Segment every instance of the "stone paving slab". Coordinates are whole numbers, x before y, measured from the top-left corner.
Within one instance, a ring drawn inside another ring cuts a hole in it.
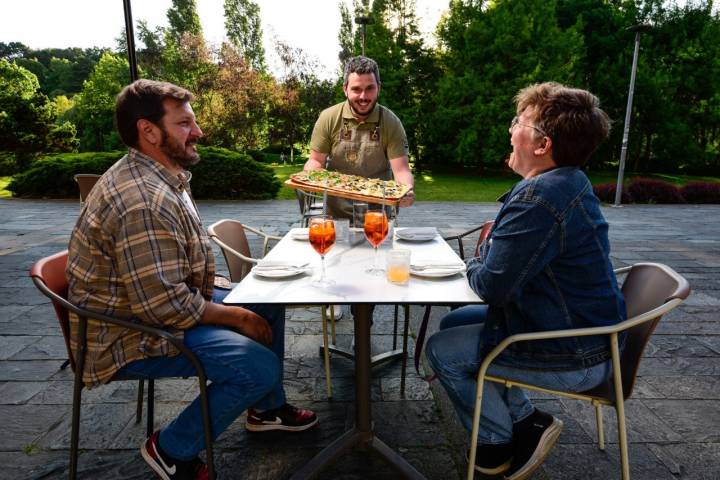
[[[720,223],[708,219],[720,218],[720,206],[664,206],[650,205],[603,209],[611,227],[612,259],[617,267],[640,261],[663,261],[687,277],[695,291],[689,300],[661,321],[645,353],[633,397],[626,403],[633,479],[720,479],[720,238]],[[72,372],[58,369],[67,354],[51,305],[34,287],[26,275],[34,260],[65,248],[79,209],[76,201],[0,200],[0,402],[0,466],[0,479],[67,478]],[[215,443],[220,478],[283,479],[353,424],[353,362],[340,357],[331,358],[333,399],[327,400],[323,362],[318,352],[322,339],[319,309],[288,309],[286,328],[285,384],[290,401],[317,411],[321,421],[319,428],[297,435],[247,433],[242,415]],[[418,377],[409,361],[405,398],[399,396],[400,362],[375,368],[372,388],[374,423],[379,436],[430,479],[464,478],[467,432],[460,426],[443,389],[435,381],[429,384]],[[83,392],[80,478],[141,479],[151,475],[137,451],[145,431],[145,421],[135,424],[136,382],[117,382]],[[562,419],[565,425],[559,443],[533,479],[595,479],[620,478],[614,409],[603,407],[607,446],[604,453],[597,448],[594,410],[587,404],[534,392],[529,395],[537,405]],[[300,220],[295,201],[257,201],[249,202],[198,202],[206,226],[222,218],[235,218],[274,234],[283,234]],[[495,216],[496,204],[420,203],[401,212],[400,225],[437,226],[445,235],[456,234]],[[398,476],[378,456],[357,452],[343,456],[319,475],[319,479],[394,479]],[[156,382],[156,426],[165,423],[197,396],[197,380],[170,379]],[[382,352],[392,346],[393,308],[377,307],[373,331],[373,350]],[[350,348],[353,326],[347,305],[343,319],[336,324],[337,344]],[[409,347],[412,353],[423,309],[412,308]],[[433,308],[428,334],[435,330],[446,308]],[[474,239],[466,241],[466,254],[472,254]],[[226,268],[216,249],[219,272]]]

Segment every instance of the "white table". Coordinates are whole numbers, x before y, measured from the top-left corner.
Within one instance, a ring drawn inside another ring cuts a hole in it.
[[[238,284],[224,300],[225,304],[263,304],[308,305],[351,304],[355,306],[354,327],[355,340],[356,412],[355,427],[338,438],[293,475],[293,479],[311,478],[345,451],[354,447],[371,448],[391,464],[406,478],[423,479],[422,475],[374,434],[372,427],[370,390],[371,376],[370,333],[372,306],[377,304],[446,305],[482,303],[482,299],[471,290],[463,274],[440,278],[411,277],[408,285],[400,286],[389,283],[384,277],[371,276],[363,271],[373,260],[373,251],[361,232],[351,232],[350,242],[336,244],[326,257],[326,273],[337,283],[325,290],[311,286],[312,277],[310,273],[283,279],[267,279],[250,274]],[[391,248],[406,248],[412,250],[412,258],[430,258],[438,262],[460,262],[459,257],[439,235],[432,241],[424,242],[386,241],[379,251],[380,259],[384,265],[384,252]],[[307,241],[293,240],[290,231],[265,257],[269,260],[289,260],[295,263],[311,262],[317,272],[320,266],[320,258]]]

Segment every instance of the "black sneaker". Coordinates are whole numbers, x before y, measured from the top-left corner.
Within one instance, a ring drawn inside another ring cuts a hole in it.
[[[513,443],[507,444],[482,444],[477,446],[474,470],[487,475],[497,475],[505,472],[510,468],[513,456]],[[466,453],[466,460],[469,461],[469,449]]]
[[[508,480],[523,480],[529,478],[532,474],[544,461],[558,440],[563,427],[563,422],[549,414],[536,409],[533,413],[513,426],[513,434],[514,453],[512,463],[504,478]]]
[[[141,452],[142,456],[146,462],[159,477],[164,480],[173,480],[177,479],[186,480],[208,480],[208,474],[207,465],[198,458],[188,461],[178,460],[166,454],[159,445],[159,430],[150,436],[141,447]]]
[[[297,408],[286,402],[284,405],[276,409],[258,412],[253,409],[248,409],[246,427],[246,429],[252,432],[260,432],[278,430],[297,432],[306,430],[316,425],[318,421],[316,414],[310,410]]]

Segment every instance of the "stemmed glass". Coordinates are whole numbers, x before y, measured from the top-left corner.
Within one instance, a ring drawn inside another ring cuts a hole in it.
[[[332,280],[326,278],[325,264],[324,259],[326,254],[332,247],[335,243],[336,237],[334,221],[332,217],[328,215],[318,215],[310,218],[309,223],[309,241],[312,246],[321,256],[321,270],[320,277],[310,283],[315,287],[326,288],[336,283]]]
[[[369,209],[365,214],[364,223],[364,232],[367,240],[373,247],[375,251],[374,256],[373,266],[367,269],[366,273],[376,276],[384,275],[385,270],[379,265],[378,258],[378,246],[384,241],[388,234],[388,219],[384,207],[380,206],[380,210],[373,210]]]

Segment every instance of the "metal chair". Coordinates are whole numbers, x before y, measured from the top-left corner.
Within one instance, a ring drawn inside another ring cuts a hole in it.
[[[299,189],[295,189],[295,193],[298,200],[301,217],[301,227],[307,227],[309,222],[309,218],[315,215],[319,215],[324,213],[323,195],[311,192],[307,192]]]
[[[491,220],[459,234],[451,236],[443,237],[446,242],[456,241],[458,245],[458,254],[462,260],[465,260],[465,249],[463,240],[479,231],[478,237],[474,251],[473,257],[477,257],[482,243],[486,240],[490,233],[495,222]],[[419,375],[419,365],[424,345],[427,328],[431,312],[432,306],[427,305],[419,328],[417,339],[414,360],[415,370]],[[435,377],[434,375],[420,376],[427,381],[432,381]],[[395,315],[397,321],[397,307]]]
[[[473,478],[482,402],[483,385],[486,380],[505,384],[508,388],[513,386],[590,402],[595,407],[599,448],[604,451],[604,436],[601,405],[613,406],[616,411],[622,473],[622,478],[626,480],[630,478],[624,402],[631,396],[643,352],[650,337],[663,315],[677,306],[688,297],[691,290],[687,280],[669,267],[658,263],[639,263],[615,270],[617,275],[626,274],[622,287],[627,307],[628,319],[614,326],[561,330],[555,331],[517,334],[506,338],[488,354],[481,365],[477,379],[477,389],[467,475],[468,480]],[[609,340],[612,360],[612,376],[604,383],[586,392],[568,392],[549,389],[488,375],[487,370],[494,359],[510,344],[522,341],[582,336],[607,335]],[[620,354],[618,337],[622,332],[626,332],[625,347]]]
[[[281,237],[270,235],[252,227],[247,226],[236,220],[224,219],[216,222],[208,227],[208,233],[211,239],[220,247],[226,262],[232,282],[239,282],[249,273],[252,268],[268,251],[271,241],[279,241]],[[332,389],[330,373],[328,327],[326,309],[324,305],[321,309],[323,337],[323,345],[326,379],[326,388],[328,397],[332,399]],[[263,238],[262,254],[260,258],[253,257],[246,234],[246,230]],[[335,340],[334,306],[330,305],[330,314],[333,343]]]
[[[95,184],[101,176],[97,174],[77,174],[73,177],[79,188],[80,207],[83,208],[85,200],[89,194]]]
[[[74,373],[69,479],[75,479],[77,475],[81,398],[84,385],[82,378],[87,348],[87,330],[88,318],[120,326],[129,329],[164,338],[174,345],[179,351],[189,359],[196,369],[199,382],[203,426],[205,435],[205,444],[209,478],[214,479],[214,462],[212,444],[212,435],[206,389],[207,380],[203,366],[198,359],[182,342],[166,331],[128,320],[111,317],[78,307],[67,300],[68,284],[65,274],[69,251],[65,250],[39,260],[31,268],[30,275],[36,287],[51,300],[63,334],[71,367]],[[154,379],[148,379],[147,420],[147,436],[152,435],[154,428]],[[75,313],[80,319],[76,339],[78,357],[73,356],[70,344],[71,340],[69,312]],[[138,380],[139,377],[117,374],[110,381],[131,380]],[[142,389],[139,393],[139,409],[142,405]]]

